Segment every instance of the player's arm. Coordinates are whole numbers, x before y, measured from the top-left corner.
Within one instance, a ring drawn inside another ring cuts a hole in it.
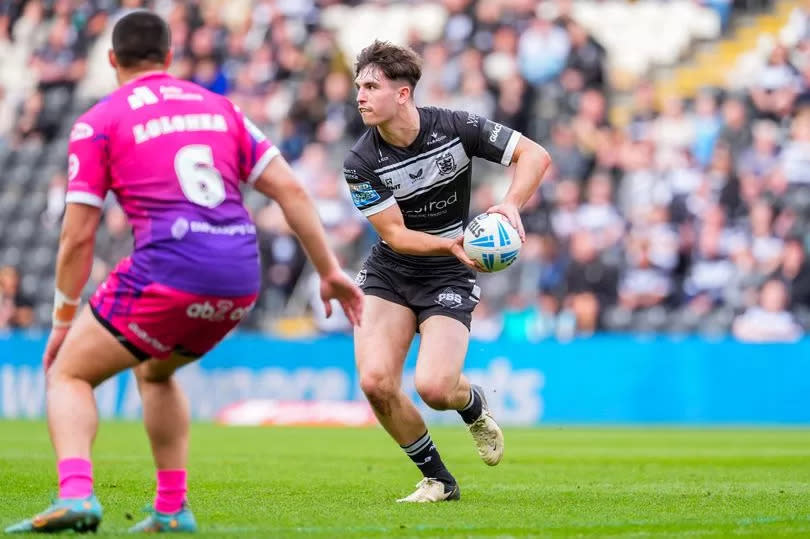
[[[402,254],[428,256],[432,255],[445,256],[455,256],[471,268],[478,269],[473,262],[466,254],[462,246],[462,238],[445,238],[409,229],[405,225],[403,216],[398,205],[394,204],[384,209],[367,217],[369,221],[383,240],[395,251]]]
[[[327,317],[331,315],[330,299],[338,299],[352,325],[359,325],[362,317],[363,294],[344,273],[333,251],[327,242],[326,233],[322,225],[313,200],[298,181],[289,165],[282,156],[276,155],[259,175],[254,184],[255,189],[276,201],[280,206],[289,225],[298,238],[321,279],[321,293]]]
[[[92,266],[95,236],[100,221],[101,209],[90,205],[78,203],[67,203],[61,233],[57,258],[53,322],[54,327],[65,327],[70,325],[76,315],[82,291],[88,279]]]
[[[502,203],[515,205],[520,210],[538,188],[551,162],[551,158],[548,152],[540,145],[528,138],[521,135],[512,157],[512,162],[515,166],[514,177]]]
[[[529,199],[537,190],[547,169],[551,163],[551,159],[547,151],[540,145],[524,136],[519,134],[520,138],[515,148],[510,162],[515,164],[515,172],[509,188],[502,202],[487,209],[487,213],[502,213],[517,230],[522,241],[525,241],[525,232],[519,212]]]
[[[525,234],[519,212],[539,186],[542,179],[551,162],[548,152],[540,145],[510,128],[468,112],[457,111],[452,115],[452,120],[469,155],[481,157],[504,166],[516,165],[513,179],[506,195],[501,203],[487,209],[487,213],[502,213],[518,231],[521,239],[525,241]]]
[[[287,161],[279,155],[274,158],[259,176],[254,185],[255,189],[278,202],[288,223],[299,239],[318,273],[322,276],[341,271],[340,266],[332,250],[328,245],[325,231],[321,223],[313,200],[297,179]]]

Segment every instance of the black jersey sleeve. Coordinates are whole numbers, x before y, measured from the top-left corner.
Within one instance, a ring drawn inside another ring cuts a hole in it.
[[[500,124],[479,116],[474,113],[463,111],[453,111],[452,118],[454,127],[458,133],[467,152],[471,156],[476,156],[507,166],[511,164],[514,151],[521,136],[520,133]]]
[[[391,206],[396,203],[393,193],[381,180],[377,174],[369,167],[365,163],[354,151],[350,151],[344,162],[343,174],[348,184],[353,203],[367,218]]]

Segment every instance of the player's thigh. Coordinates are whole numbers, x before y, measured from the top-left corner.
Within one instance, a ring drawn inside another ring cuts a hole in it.
[[[176,352],[174,352],[166,359],[151,358],[143,362],[133,369],[136,377],[139,383],[158,383],[167,381],[180,368],[198,360],[198,357],[193,357]]]
[[[89,306],[86,306],[68,332],[54,362],[47,373],[52,377],[64,376],[82,379],[95,386],[112,376],[128,368],[136,366],[139,362],[131,352],[121,344],[117,338],[98,322],[91,312]]]
[[[434,315],[425,319],[419,327],[421,336],[415,375],[415,382],[417,387],[423,387],[427,385],[438,385],[451,388],[456,386],[463,368],[469,342],[469,331],[465,324],[454,318],[442,315]]]
[[[354,334],[356,364],[362,381],[364,377],[394,379],[398,383],[400,379],[404,362],[416,329],[416,316],[410,308],[372,295],[366,295],[364,299],[364,308],[361,326],[355,327]]]

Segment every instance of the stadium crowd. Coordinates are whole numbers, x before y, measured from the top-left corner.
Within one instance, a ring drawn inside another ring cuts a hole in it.
[[[435,40],[411,31],[408,43],[424,56],[423,76],[416,92],[417,104],[469,110],[514,128],[544,145],[553,157],[553,169],[522,214],[528,234],[519,263],[506,272],[481,276],[483,298],[473,317],[474,338],[565,339],[600,331],[733,333],[744,340],[793,340],[810,326],[810,126],[810,2],[797,9],[789,21],[797,38],[789,47],[778,43],[747,92],[705,87],[693,100],[674,95],[657,104],[652,83],[641,81],[632,91],[632,115],[628,123],[614,126],[609,116],[611,93],[605,49],[571,16],[571,1],[537,3],[530,0],[441,0],[446,16]],[[112,23],[126,11],[147,5],[168,18],[173,32],[174,74],[231,97],[277,144],[318,203],[320,215],[345,266],[355,270],[376,235],[352,204],[340,170],[344,154],[364,128],[355,109],[351,54],[341,47],[337,29],[323,22],[330,6],[360,2],[265,0],[154,0],[11,0],[0,14],[0,165],[0,267],[0,328],[47,324],[50,319],[54,252],[64,197],[66,139],[73,119],[115,85],[105,59]],[[304,313],[315,288],[303,254],[277,206],[247,191],[245,200],[257,221],[265,290],[247,326],[271,332],[279,319]],[[108,201],[88,293],[132,246],[128,224],[113,199]],[[505,191],[510,172],[481,162],[475,179],[471,215],[488,207]],[[340,319],[327,321],[314,309],[315,327],[323,331],[345,331]],[[733,2],[706,2],[728,14]]]

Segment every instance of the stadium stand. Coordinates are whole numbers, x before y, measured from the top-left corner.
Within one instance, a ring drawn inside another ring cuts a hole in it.
[[[805,259],[810,240],[810,1],[618,1],[448,0],[411,3],[261,0],[142,1],[138,0],[18,0],[4,3],[0,25],[0,266],[19,272],[18,286],[10,276],[0,292],[0,327],[49,324],[55,255],[64,195],[67,139],[72,120],[115,86],[106,58],[112,23],[128,10],[149,6],[168,18],[173,31],[174,73],[232,98],[279,146],[316,199],[333,243],[348,267],[355,268],[374,239],[373,231],[351,204],[339,169],[344,153],[363,129],[354,107],[351,62],[358,50],[377,36],[410,45],[424,56],[424,76],[417,90],[417,103],[471,110],[522,131],[549,148],[555,166],[523,215],[529,236],[520,263],[505,273],[482,276],[484,296],[473,321],[473,336],[538,340],[600,331],[738,333],[772,313],[792,336],[810,327],[810,266]],[[246,327],[273,332],[345,331],[346,325],[311,314],[312,280],[302,253],[276,206],[249,192],[245,198],[256,219],[263,262],[264,292]],[[113,199],[108,201],[88,294],[128,249],[131,241],[125,220]],[[483,210],[502,194],[509,179],[500,168],[480,166],[471,212]]]

